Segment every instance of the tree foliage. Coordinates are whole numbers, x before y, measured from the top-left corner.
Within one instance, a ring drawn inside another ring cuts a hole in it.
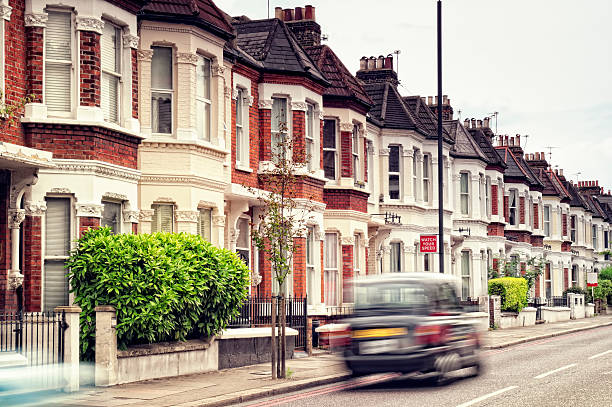
[[[249,273],[246,266],[235,253],[217,248],[197,235],[160,233],[131,235],[127,234],[112,235],[109,228],[90,229],[79,240],[66,265],[74,300],[82,309],[81,318],[81,353],[84,359],[92,360],[94,354],[95,334],[95,307],[99,305],[110,305],[116,308],[118,346],[123,349],[132,344],[178,341],[215,335],[227,326],[230,319],[237,314],[248,293]]]
[[[517,277],[503,277],[494,279],[488,281],[488,291],[490,295],[499,295],[501,298],[501,307],[502,311],[519,312],[527,305],[527,296],[528,288],[526,279]]]

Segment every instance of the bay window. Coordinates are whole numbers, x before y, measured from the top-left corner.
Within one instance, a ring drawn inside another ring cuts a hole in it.
[[[121,233],[121,217],[122,207],[121,203],[106,201],[102,201],[103,211],[101,221],[101,227],[109,227],[112,231],[113,234]]]
[[[152,116],[151,120],[153,133],[172,134],[173,94],[173,79],[172,48],[168,47],[152,46],[153,54],[151,65],[151,95],[152,99],[151,106]]]
[[[469,199],[470,201],[469,192],[469,174],[465,172],[460,172],[460,206],[461,214],[465,215],[469,215]]]
[[[68,12],[56,11],[48,11],[48,19],[45,31],[45,103],[49,113],[67,113],[71,111],[73,90],[72,85],[73,58],[72,51],[73,46],[72,41],[72,14]]]
[[[336,178],[337,144],[337,122],[333,119],[324,119],[323,138],[323,156],[324,176],[328,179],[335,180]]]
[[[549,205],[544,205],[543,210],[543,218],[544,232],[546,237],[550,237],[551,235],[551,220],[550,222],[551,216],[551,206]]]
[[[423,182],[423,200],[425,203],[429,202],[429,197],[430,175],[430,156],[428,155],[424,155],[423,158],[423,178],[422,176]]]
[[[509,192],[509,221],[510,225],[518,225],[517,207],[518,195],[518,191],[515,189],[511,189]]]
[[[328,306],[333,306],[337,305],[338,263],[338,235],[335,233],[326,233],[325,236],[324,259],[324,303]]]
[[[207,141],[211,141],[211,60],[198,54],[196,69],[196,127],[198,139]],[[236,104],[242,103],[242,99],[238,99]]]
[[[389,182],[388,180],[389,188],[389,199],[400,199],[400,146],[396,145],[390,145],[389,148],[389,155],[388,172]]]
[[[114,123],[118,123],[120,119],[119,110],[120,103],[121,69],[121,46],[122,42],[121,29],[107,21],[105,21],[100,43],[101,47],[101,104],[105,120]]]
[[[413,153],[412,167],[413,189],[413,194],[415,201],[417,200],[418,196],[417,189],[418,191],[418,181],[417,166],[418,150],[414,148]]]

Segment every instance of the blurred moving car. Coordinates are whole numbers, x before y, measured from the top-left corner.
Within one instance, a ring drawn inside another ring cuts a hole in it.
[[[354,281],[355,289],[355,308],[353,317],[346,320],[346,330],[342,353],[347,366],[354,376],[386,372],[419,373],[437,382],[442,382],[448,373],[468,367],[474,367],[474,375],[480,374],[481,366],[478,351],[480,345],[477,327],[464,313],[457,296],[458,279],[449,275],[430,273],[396,273],[372,276]]]

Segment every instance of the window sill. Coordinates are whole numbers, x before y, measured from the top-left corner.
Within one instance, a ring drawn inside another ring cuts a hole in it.
[[[249,173],[253,173],[254,171],[254,170],[248,167],[245,167],[237,163],[235,166],[235,169],[238,171]]]

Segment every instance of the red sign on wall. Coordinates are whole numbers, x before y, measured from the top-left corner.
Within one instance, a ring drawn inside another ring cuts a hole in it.
[[[420,235],[420,253],[434,253],[438,252],[438,235]]]

